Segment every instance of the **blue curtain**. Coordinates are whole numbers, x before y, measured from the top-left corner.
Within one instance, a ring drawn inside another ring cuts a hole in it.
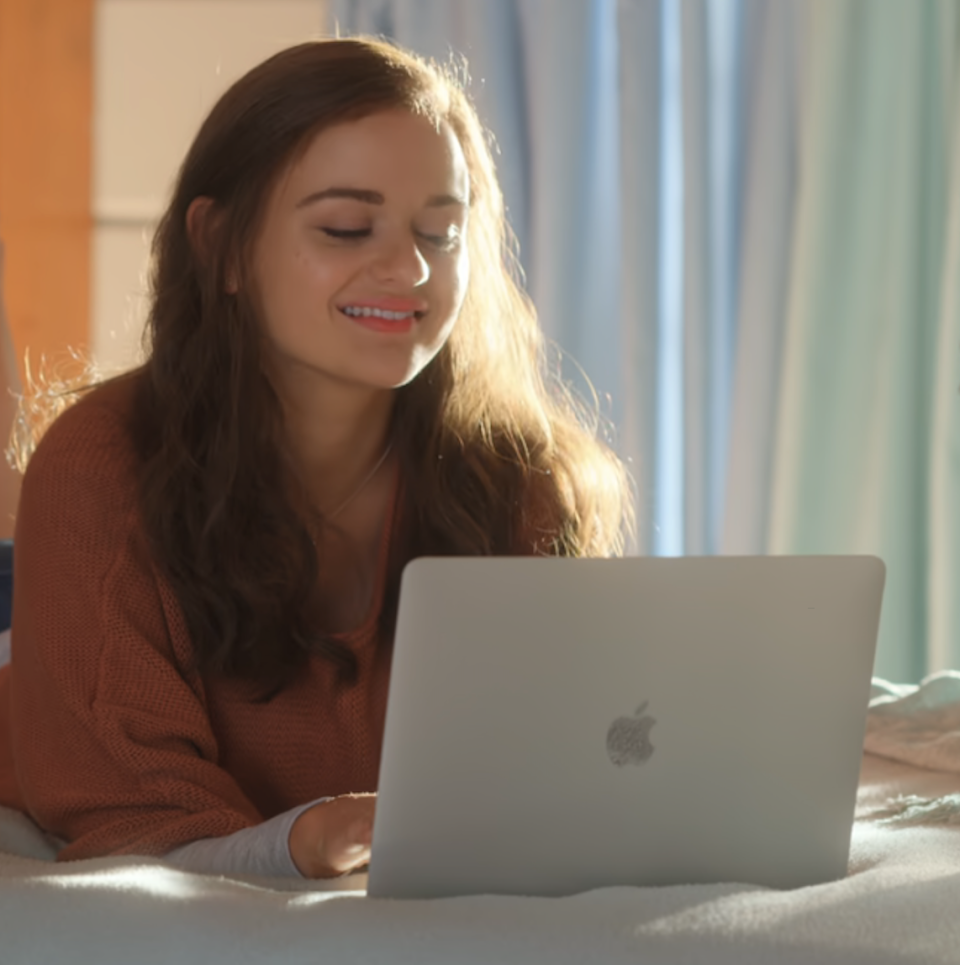
[[[806,0],[782,0],[776,3],[750,0],[743,38],[743,78],[745,97],[741,128],[742,156],[736,339],[730,414],[728,459],[721,544],[723,553],[761,554],[769,550],[774,448],[795,213],[798,198],[801,92],[802,39],[806,34]]]
[[[960,343],[953,292],[958,274],[950,247],[948,214],[958,186],[951,182],[951,152],[957,113],[957,5],[949,0],[844,0],[816,1],[808,6],[803,115],[798,159],[803,177],[796,203],[773,466],[770,547],[779,552],[874,552],[886,559],[888,571],[877,668],[892,679],[915,680],[933,668],[960,665],[960,630],[947,599],[955,597],[957,532],[947,530],[960,491],[956,469],[945,460],[956,449],[957,357]]]
[[[529,283],[545,330],[593,382],[637,481],[641,527],[636,551],[658,553],[871,552],[887,560],[888,576],[877,671],[895,680],[917,680],[931,670],[960,665],[960,605],[953,589],[960,567],[960,149],[957,0],[329,0],[327,31],[382,34],[441,61],[458,51],[469,59],[473,96],[500,146],[499,167]]]

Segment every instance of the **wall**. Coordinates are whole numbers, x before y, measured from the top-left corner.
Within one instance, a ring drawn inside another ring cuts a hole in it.
[[[150,235],[163,208],[180,162],[205,114],[229,84],[250,68],[281,48],[319,35],[323,13],[322,0],[97,0],[94,19],[94,78],[92,209],[93,217],[90,332],[93,355],[100,366],[109,371],[129,367],[138,357],[145,306],[145,273]]]
[[[21,363],[28,348],[34,369],[43,355],[56,359],[67,344],[82,348],[88,340],[90,283],[91,51],[93,0],[0,0],[0,234],[6,245],[5,297],[16,353]]]

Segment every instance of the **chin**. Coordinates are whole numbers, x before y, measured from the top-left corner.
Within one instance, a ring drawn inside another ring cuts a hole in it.
[[[423,367],[409,366],[404,367],[396,366],[385,366],[374,371],[368,370],[356,380],[372,389],[385,390],[395,390],[403,387],[416,379],[422,371]]]
[[[385,389],[398,389],[414,381],[429,365],[437,353],[429,353],[424,352],[402,358],[388,358],[377,360],[380,364],[372,364],[366,367],[367,383]]]

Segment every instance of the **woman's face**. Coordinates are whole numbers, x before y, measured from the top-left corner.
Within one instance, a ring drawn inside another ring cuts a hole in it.
[[[429,121],[403,110],[389,110],[330,127],[319,134],[273,189],[253,252],[253,294],[272,364],[280,376],[309,377],[376,389],[391,389],[411,381],[440,350],[454,326],[464,297],[469,270],[466,236],[469,196],[468,170],[459,142],[446,125],[437,130]]]

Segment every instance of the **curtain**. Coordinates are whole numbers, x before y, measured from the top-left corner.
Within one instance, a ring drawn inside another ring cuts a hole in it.
[[[960,628],[952,614],[950,584],[960,578],[956,565],[956,533],[944,540],[952,505],[960,495],[960,481],[945,460],[956,446],[957,354],[960,350],[956,311],[948,305],[958,276],[949,259],[947,212],[960,184],[950,182],[950,154],[956,107],[957,4],[928,0],[905,4],[892,0],[818,0],[809,6],[806,78],[798,160],[801,176],[795,207],[772,474],[769,546],[773,552],[873,552],[885,559],[888,569],[877,666],[890,679],[915,680],[932,668],[960,665]]]
[[[455,50],[468,58],[472,93],[499,146],[498,164],[527,277],[544,329],[569,359],[564,374],[575,384],[592,383],[637,481],[640,525],[637,553],[877,553],[889,567],[876,672],[897,680],[916,680],[931,670],[960,665],[960,614],[952,590],[960,548],[960,291],[960,134],[956,120],[958,15],[956,0],[484,0],[329,0],[328,31],[381,34],[443,61]]]

